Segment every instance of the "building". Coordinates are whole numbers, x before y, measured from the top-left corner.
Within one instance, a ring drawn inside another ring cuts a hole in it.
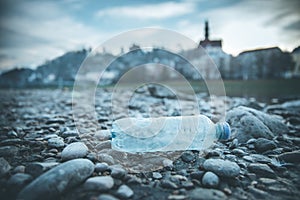
[[[299,46],[293,50],[292,53],[292,57],[295,64],[295,69],[294,67],[293,74],[291,74],[295,77],[300,77],[300,46]]]
[[[198,48],[202,48],[206,51],[209,56],[209,58],[205,57],[201,58],[198,63],[202,65],[205,69],[203,70],[205,73],[205,78],[212,79],[220,78],[217,76],[215,71],[211,70],[211,66],[208,65],[209,61],[206,59],[212,59],[214,63],[217,67],[222,75],[224,74],[228,74],[230,70],[230,61],[231,57],[230,55],[225,53],[222,48],[222,40],[210,40],[209,35],[209,25],[208,21],[205,21],[205,25],[204,30],[205,34],[204,35],[204,39],[199,42]]]

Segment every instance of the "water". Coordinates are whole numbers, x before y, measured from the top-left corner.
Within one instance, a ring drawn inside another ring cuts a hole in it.
[[[119,151],[128,152],[148,152],[167,151],[190,150],[202,150],[211,146],[213,142],[219,139],[228,139],[230,134],[230,130],[229,126],[226,122],[214,124],[209,118],[203,115],[199,115],[197,116],[184,116],[170,117],[148,118],[124,118],[115,121],[112,126],[112,148]]]

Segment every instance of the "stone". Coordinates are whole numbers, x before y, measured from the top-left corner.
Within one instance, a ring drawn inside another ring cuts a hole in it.
[[[13,157],[17,155],[19,151],[19,148],[15,146],[1,146],[0,149],[0,157]]]
[[[110,190],[113,186],[114,185],[114,181],[112,177],[110,176],[96,176],[98,177],[93,177],[86,180],[83,186],[85,190],[88,190],[103,191],[101,192]]]
[[[62,118],[51,118],[53,119],[48,119],[50,120],[46,121],[46,124],[57,124],[55,123],[60,124],[64,124],[65,122],[66,121]]]
[[[248,191],[257,199],[271,199],[271,197],[268,193],[264,191],[254,187],[255,186],[248,186]]]
[[[267,138],[258,138],[255,142],[254,144],[255,148],[256,151],[260,153],[270,150],[275,149],[277,146],[274,141],[266,139]]]
[[[94,169],[94,164],[90,160],[84,159],[73,159],[75,160],[68,161],[57,166],[48,171],[37,178],[24,188],[19,194],[17,199],[27,200],[31,200],[40,199],[43,197],[43,199],[53,199],[57,198],[67,190],[76,186],[77,186],[89,177],[93,173]]]
[[[152,177],[155,179],[161,179],[162,177],[161,173],[157,172],[152,172]]]
[[[240,106],[230,110],[226,115],[226,120],[231,126],[232,133],[232,137],[238,138],[239,142],[243,143],[252,138],[261,138],[272,139],[276,135],[288,132],[288,127],[284,124],[282,119],[277,116],[270,115],[265,113],[261,111],[255,110],[256,109]]]
[[[111,176],[114,178],[120,179],[124,178],[127,173],[128,172],[124,169],[120,167],[112,167],[111,170]]]
[[[168,180],[162,180],[161,183],[161,187],[169,189],[177,189],[178,187],[176,184]]]
[[[151,96],[153,96],[159,98],[168,98],[173,99],[177,98],[175,93],[174,93],[170,90],[165,87],[158,85],[150,84],[152,85],[148,85],[148,91],[150,92]]]
[[[103,162],[101,163],[96,163],[95,168],[95,172],[99,173],[100,171],[101,173],[107,171],[109,167],[107,163]]]
[[[58,165],[60,164],[57,162],[34,162],[29,164],[28,164],[25,169],[25,173],[27,173],[33,176],[34,177],[36,177],[49,170],[53,168]]]
[[[189,198],[185,195],[169,195],[168,198],[168,200],[184,200]]]
[[[120,197],[122,199],[127,199],[133,196],[134,194],[133,190],[129,187],[126,185],[121,185],[118,189],[116,193],[118,197]]]
[[[164,159],[163,161],[163,165],[164,167],[169,169],[173,169],[174,165],[173,166],[173,161],[169,159]]]
[[[204,169],[208,171],[211,171],[220,176],[232,178],[238,176],[240,172],[240,168],[235,162],[227,161],[229,160],[215,159],[207,159],[203,164]]]
[[[8,181],[7,183],[8,187],[9,188],[14,191],[19,191],[26,185],[32,181],[33,177],[31,175],[23,173],[17,173],[13,175],[12,175]]]
[[[248,167],[249,171],[250,171],[261,177],[272,178],[276,178],[276,175],[274,171],[266,164],[254,163],[252,163],[248,165]]]
[[[181,158],[184,162],[188,163],[194,160],[195,160],[195,154],[194,156],[193,152],[190,151],[186,151],[182,153]]]
[[[110,165],[116,164],[115,163],[114,158],[112,156],[105,153],[99,153],[97,156],[99,161],[104,162],[105,162]]]
[[[201,180],[202,180],[202,178],[205,172],[203,171],[195,171],[197,172],[192,172],[190,175],[192,179]]]
[[[24,173],[25,171],[25,166],[24,165],[20,165],[16,167],[15,167],[12,172],[13,174],[20,173]]]
[[[98,196],[97,200],[119,200],[119,199],[109,194],[102,194]]]
[[[71,137],[78,137],[79,135],[79,133],[75,130],[67,130],[63,132],[59,135],[64,138]]]
[[[202,180],[202,182],[203,186],[211,188],[216,188],[218,186],[219,182],[219,177],[215,174],[211,172],[206,172],[203,177]]]
[[[299,164],[300,162],[300,150],[296,150],[298,151],[295,151],[283,153],[279,155],[278,154],[278,159],[283,161],[287,163],[292,163]]]
[[[189,195],[191,200],[222,200],[227,199],[227,196],[221,191],[214,189],[198,188],[193,190],[192,190]]]
[[[4,159],[5,158],[0,157],[0,177],[1,177],[8,173],[11,168],[10,164]]]
[[[66,146],[63,150],[61,154],[61,157],[63,161],[79,158],[81,158],[85,157],[88,153],[88,148],[84,143],[80,142],[75,142]]]
[[[61,148],[65,146],[65,144],[62,138],[60,137],[53,137],[55,138],[50,138],[48,141],[48,146],[51,147],[57,148]]]

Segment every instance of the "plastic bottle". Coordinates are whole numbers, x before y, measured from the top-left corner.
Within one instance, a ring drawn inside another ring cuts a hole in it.
[[[137,152],[146,152],[169,151],[192,150],[202,150],[209,147],[217,140],[228,139],[230,136],[230,126],[225,122],[215,124],[207,117],[203,115],[199,115],[195,116],[182,116],[170,117],[148,118],[125,118],[117,120],[113,122],[111,131],[112,137],[112,149],[119,151],[136,153]]]

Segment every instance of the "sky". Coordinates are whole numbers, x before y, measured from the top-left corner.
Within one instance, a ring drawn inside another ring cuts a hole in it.
[[[210,26],[210,39],[222,39],[224,52],[236,55],[245,50],[277,46],[286,51],[291,51],[300,44],[300,0],[220,0],[216,1],[202,0],[180,0],[174,1],[144,0],[111,0],[107,1],[89,0],[62,0],[58,1],[52,0],[0,0],[0,71],[5,71],[17,67],[29,67],[33,68],[64,53],[89,47],[94,48],[106,41],[121,33],[135,29],[147,27],[152,27],[173,30],[188,37],[197,43],[204,38],[204,21],[208,19]]]

